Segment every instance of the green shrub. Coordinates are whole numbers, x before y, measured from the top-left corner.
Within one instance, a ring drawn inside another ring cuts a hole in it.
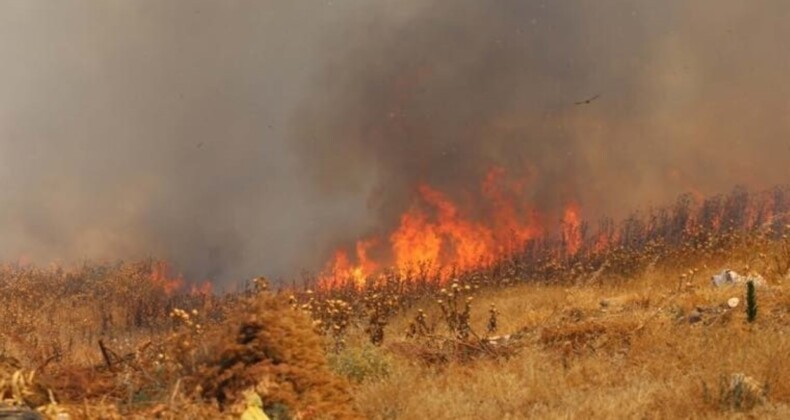
[[[373,345],[367,343],[358,347],[349,347],[337,353],[330,355],[328,359],[330,368],[338,374],[345,377],[354,382],[359,383],[367,381],[373,381],[382,379],[388,376],[391,371],[391,362],[389,357],[383,353],[381,349]]]

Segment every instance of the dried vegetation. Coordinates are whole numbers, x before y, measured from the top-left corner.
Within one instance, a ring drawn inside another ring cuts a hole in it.
[[[581,225],[581,246],[569,253],[563,238],[539,240],[508,259],[467,272],[441,271],[427,264],[404,272],[386,272],[360,287],[352,281],[325,290],[308,277],[302,285],[270,292],[262,280],[247,290],[225,295],[174,292],[155,274],[156,264],[87,265],[71,270],[10,265],[1,268],[0,396],[8,405],[32,407],[52,418],[67,412],[71,418],[239,418],[251,393],[258,395],[269,418],[646,418],[787,417],[790,413],[790,366],[785,359],[790,350],[790,294],[787,290],[790,241],[787,228],[790,193],[782,188],[756,195],[740,190],[699,203],[683,196],[675,206],[635,215],[617,226],[605,221],[594,231]],[[762,275],[766,284],[754,292],[760,309],[749,323],[745,303],[731,306],[733,296],[746,303],[746,287],[713,287],[709,278],[724,268]]]

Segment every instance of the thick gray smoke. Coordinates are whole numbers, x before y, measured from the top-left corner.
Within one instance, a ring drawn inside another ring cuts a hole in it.
[[[782,0],[633,1],[431,0],[370,0],[229,2],[201,0],[116,2],[19,0],[0,4],[0,259],[31,258],[36,261],[157,257],[170,260],[190,277],[230,280],[261,273],[282,277],[317,268],[331,246],[396,222],[395,215],[408,207],[415,182],[426,182],[457,196],[474,189],[492,164],[533,174],[526,193],[537,207],[548,211],[571,199],[580,202],[587,216],[620,215],[633,208],[665,202],[690,188],[705,194],[727,190],[737,183],[759,188],[788,181],[786,167],[790,153],[790,61],[784,43],[790,36],[790,3]],[[573,104],[601,94],[589,104]]]
[[[41,263],[87,259],[109,260],[154,257],[167,259],[191,278],[233,279],[263,272],[283,274],[303,263],[302,253],[315,253],[308,230],[313,225],[334,224],[331,204],[319,211],[302,193],[298,169],[284,139],[286,117],[296,100],[307,95],[301,84],[321,61],[313,43],[334,18],[331,8],[292,2],[143,1],[24,1],[0,3],[0,184],[0,259],[13,260],[24,256]]]
[[[427,182],[460,198],[475,189],[491,165],[503,165],[511,172],[530,172],[532,180],[525,192],[543,213],[556,216],[560,204],[579,200],[587,217],[620,216],[637,208],[666,203],[682,192],[719,193],[740,184],[757,188],[788,181],[790,102],[790,59],[781,51],[789,31],[790,3],[781,1],[740,2],[734,1],[482,1],[423,2],[423,7],[406,20],[360,15],[342,35],[330,39],[327,49],[337,51],[316,83],[316,91],[295,119],[298,147],[321,190],[339,196],[351,190],[369,190],[371,208],[378,226],[398,223],[395,214],[407,208],[415,183]]]

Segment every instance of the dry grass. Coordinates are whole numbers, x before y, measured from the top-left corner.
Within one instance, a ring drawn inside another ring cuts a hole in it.
[[[629,218],[608,248],[598,249],[590,236],[578,253],[567,253],[562,242],[538,242],[511,259],[443,278],[427,269],[386,273],[361,287],[350,282],[330,290],[289,290],[271,294],[260,280],[251,290],[225,295],[174,292],[172,282],[155,262],[43,269],[0,265],[0,401],[8,404],[35,408],[50,418],[66,413],[74,419],[157,418],[239,418],[250,392],[256,392],[271,419],[369,418],[373,419],[634,418],[790,418],[790,328],[790,293],[786,279],[790,265],[789,215],[767,217],[761,209],[787,210],[790,192],[775,191],[769,208],[736,191],[730,198],[707,201],[691,219],[687,200],[645,219]],[[757,322],[746,323],[744,287],[713,288],[709,277],[724,267],[763,274],[769,286],[759,289]],[[739,296],[741,305],[731,310],[726,302]]]
[[[314,332],[310,317],[292,308],[285,297],[261,290],[222,296],[168,293],[167,284],[157,281],[143,265],[87,266],[71,273],[6,266],[0,277],[7,316],[0,331],[0,418],[3,405],[34,408],[52,418],[65,414],[75,419],[166,418],[237,418],[245,409],[248,393],[256,392],[273,419],[360,418],[352,405],[347,382],[329,371],[322,338]],[[90,295],[90,287],[98,289]]]
[[[502,332],[528,331],[522,351],[512,358],[430,366],[402,357],[395,360],[392,374],[386,379],[357,386],[357,405],[368,418],[437,419],[477,418],[481,419],[528,418],[684,418],[759,417],[786,418],[790,413],[790,363],[785,356],[790,353],[790,295],[785,286],[775,283],[770,289],[760,291],[761,315],[755,325],[747,325],[743,305],[731,311],[718,310],[733,296],[744,298],[741,288],[713,289],[709,284],[710,269],[677,291],[678,270],[647,272],[614,288],[603,286],[569,286],[525,285],[512,289],[481,294],[476,307],[483,308],[494,303],[501,313],[500,321]],[[765,389],[765,401],[752,407],[747,401],[735,401],[729,392],[732,374],[743,373]],[[690,324],[686,315],[699,306],[704,308],[702,321]],[[484,311],[478,310],[472,322],[481,328],[485,322]],[[403,318],[393,321],[392,328],[403,328]]]
[[[380,346],[370,345],[370,312],[357,316],[340,303],[312,300],[318,315],[323,308],[346,327],[337,337],[331,325],[310,324],[299,304],[266,292],[215,298],[164,298],[146,321],[121,316],[91,335],[72,328],[59,331],[72,305],[63,305],[64,312],[42,317],[32,307],[19,304],[15,320],[31,328],[22,339],[4,341],[2,399],[19,401],[52,415],[66,411],[74,418],[232,418],[242,412],[244,391],[257,390],[274,418],[370,418],[374,419],[469,418],[786,418],[790,413],[790,337],[790,290],[777,272],[767,277],[769,286],[758,290],[759,313],[755,324],[746,323],[742,286],[715,289],[708,279],[721,268],[753,264],[755,252],[773,254],[769,243],[749,243],[726,253],[690,258],[682,264],[649,264],[631,278],[599,276],[593,284],[583,277],[571,282],[520,283],[510,287],[451,288],[432,297],[415,298],[382,323],[385,339]],[[48,291],[37,288],[53,278],[39,275],[14,283],[21,301],[28,301],[24,293],[46,300]],[[94,321],[77,328],[102,328],[102,306],[80,307],[80,315]],[[405,333],[421,309],[430,335],[407,339]],[[448,295],[455,290],[458,303],[473,297],[467,313],[465,303],[456,304],[454,329],[447,327]],[[11,378],[27,378],[33,368],[37,378],[15,394]],[[477,336],[490,322],[490,305],[495,305],[498,332]],[[95,341],[99,337],[113,353],[108,364]],[[194,306],[174,316],[165,311],[178,303]],[[60,353],[44,340],[54,330]],[[741,298],[741,305],[731,310],[725,305],[732,296]],[[3,334],[20,333],[21,325],[8,325]],[[329,354],[334,376],[326,368],[325,351]],[[353,382],[352,390],[337,376],[345,376]],[[695,310],[700,316],[698,323],[688,321]],[[60,302],[70,302],[73,297],[61,293]],[[121,277],[108,276],[104,280],[119,282]],[[134,311],[134,305],[113,311]],[[134,321],[149,325],[134,329]],[[312,329],[325,333],[323,341]],[[498,341],[486,341],[495,333]]]

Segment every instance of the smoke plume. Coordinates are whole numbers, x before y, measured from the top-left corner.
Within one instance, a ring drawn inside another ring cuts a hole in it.
[[[372,0],[220,2],[206,0],[111,2],[28,0],[0,4],[0,260],[28,258],[38,262],[155,257],[167,259],[190,278],[227,282],[253,275],[292,276],[303,268],[317,270],[331,249],[370,232],[387,231],[411,203],[416,186],[423,182],[464,201],[494,165],[525,179],[524,198],[549,216],[569,201],[579,202],[585,217],[620,216],[634,209],[669,201],[682,192],[717,194],[738,184],[759,188],[789,181],[786,168],[790,151],[790,59],[783,44],[790,36],[790,3],[780,0],[631,1],[433,0]]]
[[[790,62],[781,52],[790,5],[777,0],[746,4],[737,2],[511,1],[487,2],[468,0],[451,2],[428,2],[404,20],[362,14],[339,36],[329,39],[327,50],[337,51],[315,81],[315,91],[295,118],[296,145],[315,184],[330,197],[365,191],[375,228],[395,224],[418,183],[428,183],[460,199],[477,187],[491,166],[505,167],[509,173],[530,178],[524,194],[544,215],[556,215],[563,203],[580,201],[585,217],[620,216],[637,208],[666,203],[684,191],[704,195],[725,191],[737,184],[758,188],[787,181],[789,86],[785,76]]]

